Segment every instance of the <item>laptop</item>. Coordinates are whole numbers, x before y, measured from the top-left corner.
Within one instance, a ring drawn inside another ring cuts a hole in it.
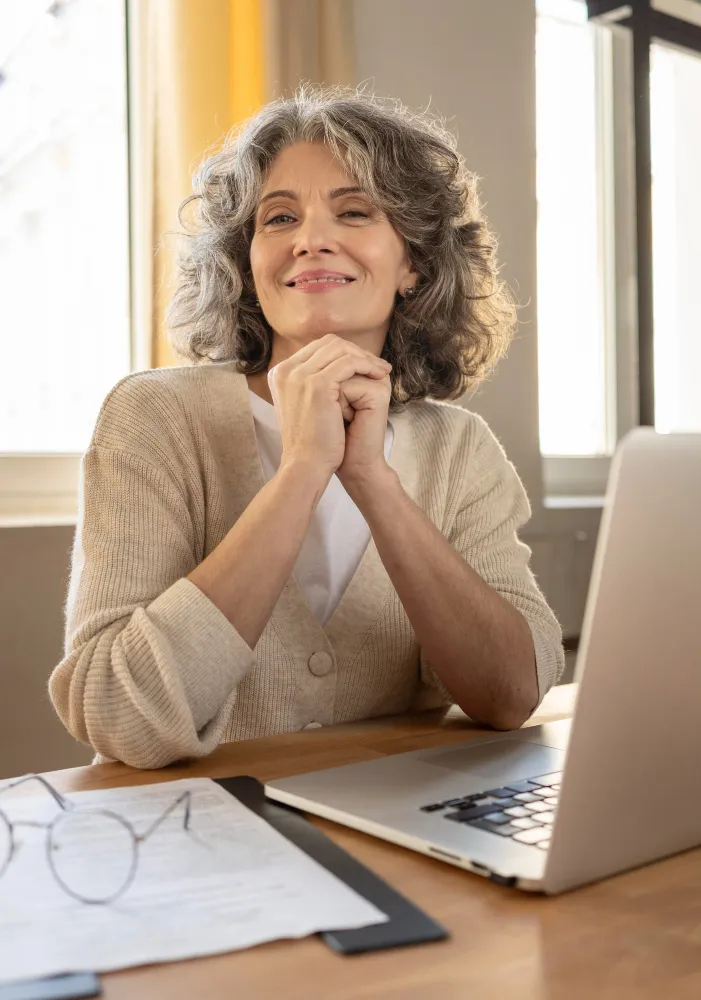
[[[509,886],[555,894],[701,845],[701,434],[659,434],[641,427],[628,434],[614,455],[593,567],[576,669],[579,685],[573,719],[348,765],[272,781],[265,786],[268,797],[437,858]]]

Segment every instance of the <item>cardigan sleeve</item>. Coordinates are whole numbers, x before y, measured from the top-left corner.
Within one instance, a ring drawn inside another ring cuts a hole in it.
[[[473,456],[467,465],[468,482],[463,486],[462,497],[447,536],[452,546],[488,584],[519,610],[530,627],[534,645],[539,695],[538,706],[552,685],[558,680],[564,669],[564,654],[560,625],[541,592],[529,566],[531,551],[516,533],[530,518],[531,510],[525,489],[513,465],[508,459],[501,445],[482,418],[472,414],[477,424]],[[421,652],[421,681],[433,694],[433,702],[450,703],[453,698]]]
[[[167,472],[137,454],[91,444],[81,464],[80,506],[66,611],[66,655],[50,677],[49,692],[56,711],[71,734],[105,756],[141,768],[158,768],[183,757],[207,755],[221,742],[240,681],[254,664],[254,654],[223,613],[186,576],[198,562],[189,507],[180,487]]]

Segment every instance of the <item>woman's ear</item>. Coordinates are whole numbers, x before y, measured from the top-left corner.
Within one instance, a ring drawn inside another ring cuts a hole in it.
[[[398,293],[404,298],[406,288],[411,288],[416,289],[419,279],[419,273],[413,267],[407,246],[405,250],[404,258],[400,270],[398,285]]]
[[[418,284],[419,275],[418,272],[412,269],[409,263],[407,263],[406,267],[402,269],[398,284],[398,293],[403,297],[405,297],[406,290],[409,288],[415,291]]]

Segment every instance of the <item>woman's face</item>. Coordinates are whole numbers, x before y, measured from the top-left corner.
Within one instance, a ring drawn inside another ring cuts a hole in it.
[[[256,294],[266,319],[275,333],[274,356],[288,356],[309,342],[332,332],[380,355],[397,293],[416,283],[416,274],[411,270],[404,242],[386,217],[357,186],[325,145],[300,142],[285,148],[274,161],[265,182],[256,214],[250,257]]]

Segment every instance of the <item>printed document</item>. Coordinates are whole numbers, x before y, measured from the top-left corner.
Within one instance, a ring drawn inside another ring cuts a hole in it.
[[[323,930],[356,928],[388,920],[385,915],[316,862],[210,779],[187,779],[150,785],[68,794],[78,808],[106,808],[126,818],[140,834],[185,790],[192,791],[190,832],[183,829],[183,807],[179,807],[139,848],[139,861],[134,880],[123,895],[110,904],[83,903],[66,894],[54,879],[47,860],[45,830],[20,826],[15,833],[20,845],[0,881],[0,982],[87,970],[102,972],[148,963],[166,962],[240,949],[275,939],[301,937]],[[32,794],[9,792],[0,797],[0,807],[10,820],[50,821],[60,810],[49,794],[31,784]],[[122,837],[114,845],[99,840],[99,865],[109,866],[125,844]]]

